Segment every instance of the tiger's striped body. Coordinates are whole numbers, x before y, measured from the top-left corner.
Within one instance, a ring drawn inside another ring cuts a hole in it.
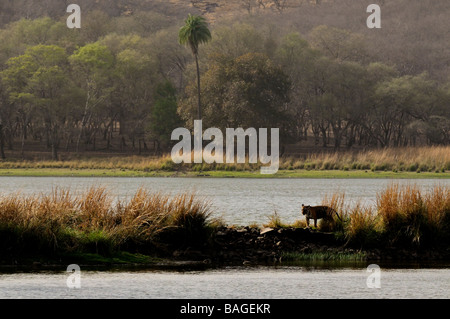
[[[310,221],[312,218],[314,221],[314,227],[317,227],[317,220],[322,219],[331,221],[332,219],[333,221],[333,213],[335,213],[338,218],[341,219],[337,212],[332,208],[327,206],[306,206],[302,204],[302,214],[306,216],[306,221],[307,227],[309,227]]]

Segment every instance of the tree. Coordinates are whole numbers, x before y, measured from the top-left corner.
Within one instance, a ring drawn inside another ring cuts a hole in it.
[[[154,49],[158,44],[151,42],[137,35],[123,35],[111,34],[101,40],[100,43],[108,48],[114,57],[115,63],[113,68],[110,73],[109,80],[104,85],[112,89],[109,98],[101,106],[103,117],[103,137],[107,142],[107,150],[112,146],[111,141],[113,137],[113,124],[119,122],[120,147],[122,151],[126,145],[125,137],[130,139],[134,150],[137,141],[140,155],[142,148],[142,143],[146,149],[145,135],[148,124],[148,118],[150,113],[154,98],[153,94],[157,82],[159,84],[162,71],[157,56],[154,52]],[[174,41],[175,46],[179,49],[182,48]]]
[[[182,121],[177,112],[177,103],[176,90],[172,83],[167,81],[158,85],[155,91],[155,101],[151,113],[150,130],[152,135],[156,140],[157,145],[156,150],[158,153],[161,149],[161,145],[163,149],[171,142],[171,132],[182,125]]]
[[[334,142],[334,146],[336,149],[340,148],[344,138],[345,134],[349,140],[346,146],[351,146],[352,144],[354,126],[360,122],[360,118],[367,110],[365,109],[368,101],[368,91],[366,71],[364,67],[358,63],[354,62],[345,62],[339,63],[333,62],[329,67],[328,83],[325,94],[330,95],[330,100],[326,105],[327,112],[324,113],[323,116],[329,124],[333,134]]]
[[[105,99],[110,92],[110,90],[106,89],[104,84],[108,76],[108,72],[112,67],[114,62],[114,58],[108,48],[98,43],[92,43],[78,49],[69,59],[74,69],[75,73],[79,75],[78,79],[81,81],[80,86],[84,88],[86,95],[83,113],[81,117],[81,125],[76,144],[76,152],[79,153],[79,146],[81,138],[92,115],[92,110],[105,100]]]
[[[309,123],[308,118],[311,114],[310,109],[312,100],[308,98],[312,93],[311,85],[314,72],[318,69],[316,66],[320,53],[316,50],[312,49],[307,41],[301,38],[298,33],[290,33],[283,38],[279,47],[276,52],[276,56],[277,60],[281,65],[284,71],[289,77],[291,84],[289,110],[295,122],[293,135],[298,139],[307,139]]]
[[[286,110],[289,97],[290,82],[283,70],[265,55],[258,53],[249,53],[235,59],[218,59],[203,76],[202,81],[204,89],[205,118],[206,126],[214,126],[222,129],[228,127],[256,127],[260,128],[275,127],[283,129],[287,127],[288,120]],[[195,108],[195,86],[191,85],[187,87],[186,93],[187,97],[180,102],[179,112],[183,115],[185,120],[191,120],[189,111]]]
[[[182,91],[185,86],[185,81],[184,74],[190,60],[190,53],[178,44],[178,35],[174,28],[169,28],[160,31],[155,34],[149,39],[150,43],[148,53],[156,58],[158,62],[158,70],[163,76],[174,84],[176,84],[177,91]]]
[[[0,159],[6,159],[5,153],[4,151],[5,141],[4,126],[5,128],[4,121],[4,111],[5,107],[4,107],[7,102],[7,100],[4,95],[3,88],[0,81]]]
[[[325,55],[333,59],[341,61],[354,61],[361,62],[366,60],[368,55],[366,48],[365,38],[362,35],[345,30],[322,25],[315,28],[311,31],[309,36],[313,47],[318,49]]]
[[[35,110],[37,117],[41,119],[44,126],[44,131],[47,137],[47,142],[52,151],[52,159],[58,159],[58,152],[59,144],[64,128],[68,124],[67,117],[71,109],[70,80],[67,75],[68,67],[67,55],[64,49],[55,45],[39,45],[28,48],[24,54],[15,58],[11,58],[7,63],[8,68],[2,72],[3,80],[7,87],[10,101],[17,106],[17,112],[23,115],[22,126],[22,154],[23,152],[23,145],[26,138],[26,129],[31,119],[32,110]]]
[[[145,52],[140,51],[138,48],[134,49],[130,48],[124,50],[117,54],[116,76],[114,78],[116,88],[112,97],[112,101],[114,105],[119,106],[119,117],[121,128],[121,133],[126,134],[130,138],[134,149],[136,140],[139,145],[139,155],[141,152],[141,145],[144,140],[148,117],[150,111],[149,107],[152,103],[153,98],[154,84],[157,80],[156,65],[153,59]]]
[[[381,82],[377,85],[374,95],[374,101],[375,105],[372,109],[374,121],[380,130],[376,135],[381,146],[388,146],[392,143],[395,147],[407,145],[407,139],[405,135],[405,131],[408,125],[416,121],[437,125],[438,119],[430,116],[436,114],[436,107],[439,103],[438,99],[439,91],[434,82],[429,80],[427,74],[422,74],[415,76],[407,76],[397,77],[387,81]],[[414,125],[415,129],[423,126]]]
[[[202,119],[201,98],[200,75],[200,71],[198,57],[198,53],[199,45],[210,41],[212,37],[207,25],[205,18],[198,16],[189,15],[185,21],[185,25],[180,29],[179,34],[179,43],[190,47],[194,56],[196,63],[197,72],[198,110],[198,119],[201,120]]]
[[[235,23],[231,25],[217,26],[213,32],[213,38],[210,44],[205,49],[206,54],[208,57],[222,55],[232,58],[236,58],[248,53],[264,53],[264,45],[265,39],[261,28],[257,29],[252,25],[245,23]]]

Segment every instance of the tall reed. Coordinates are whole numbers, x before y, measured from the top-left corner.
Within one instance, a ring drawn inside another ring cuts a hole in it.
[[[374,213],[374,208],[368,205],[364,205],[360,202],[359,202],[352,206],[347,213],[348,218],[346,219],[345,232],[345,237],[347,242],[362,247],[371,247],[380,245],[381,230],[380,227],[380,219],[378,215]]]
[[[210,204],[192,194],[183,194],[172,196],[150,193],[143,189],[138,190],[129,202],[118,201],[114,204],[111,195],[103,188],[93,188],[78,196],[73,196],[69,190],[56,189],[49,195],[42,195],[25,196],[18,194],[7,195],[0,198],[0,251],[7,254],[36,253],[49,254],[57,252],[84,252],[107,253],[124,248],[129,249],[151,249],[160,238],[158,237],[162,232],[182,233],[184,237],[180,244],[188,244],[193,240],[205,240],[206,230],[210,225]]]
[[[397,184],[393,184],[377,196],[377,212],[381,216],[385,233],[387,234],[391,242],[406,243],[411,242],[415,244],[435,242],[441,239],[447,240],[449,238],[450,222],[450,189],[443,186],[437,186],[432,190],[424,194],[417,185],[410,185],[401,187]]]
[[[336,209],[340,209],[344,217],[344,233],[349,243],[365,246],[376,246],[381,247],[385,245],[404,246],[411,246],[441,245],[450,244],[450,188],[443,186],[436,186],[428,192],[424,192],[416,185],[407,185],[401,186],[395,183],[390,185],[384,190],[378,193],[375,206],[364,205],[360,202],[353,205],[347,205],[343,203],[343,195],[338,193],[334,194],[331,201],[323,200],[330,206]]]
[[[335,192],[329,198],[329,195],[325,195],[322,201],[322,205],[330,207],[334,210],[330,220],[326,220],[324,219],[320,221],[319,225],[319,229],[323,231],[344,231],[344,222],[347,218],[348,204],[345,203],[345,192]]]

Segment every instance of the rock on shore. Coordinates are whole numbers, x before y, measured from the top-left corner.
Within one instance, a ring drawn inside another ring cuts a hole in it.
[[[282,252],[295,251],[306,253],[331,249],[340,249],[343,243],[336,240],[334,234],[330,233],[324,233],[308,229],[296,228],[279,228],[281,229],[267,228],[260,229],[247,226],[238,228],[234,227],[222,227],[218,229],[212,237],[209,245],[200,249],[189,247],[183,250],[176,250],[172,255],[177,258],[194,259],[209,259],[221,264],[234,263],[250,264],[257,263],[276,263],[282,261]]]
[[[311,229],[297,228],[260,228],[245,226],[247,227],[219,227],[212,236],[209,242],[200,247],[191,246],[175,249],[172,254],[172,258],[183,260],[202,260],[206,263],[214,263],[223,265],[232,264],[242,264],[246,265],[266,263],[279,263],[284,261],[285,253],[293,253],[305,255],[312,254],[323,254],[324,256],[344,254],[349,256],[353,254],[361,261],[362,255],[366,261],[409,261],[420,260],[425,261],[450,260],[450,249],[423,250],[405,249],[390,247],[383,247],[364,250],[348,247],[343,239],[338,239],[334,233],[326,233]]]

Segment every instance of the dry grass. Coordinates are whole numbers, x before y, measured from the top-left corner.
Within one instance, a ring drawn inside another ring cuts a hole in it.
[[[425,192],[415,185],[400,186],[396,184],[392,184],[377,195],[377,201],[375,206],[364,205],[359,202],[353,205],[344,204],[344,194],[335,193],[330,200],[324,198],[324,204],[332,207],[342,214],[344,233],[349,242],[364,246],[380,246],[387,244],[410,246],[429,245],[450,243],[450,188],[443,186],[435,186],[431,191]]]
[[[78,196],[73,196],[69,190],[55,189],[51,194],[26,196],[19,194],[0,197],[0,256],[35,254],[57,254],[61,252],[90,252],[106,254],[117,251],[140,252],[150,252],[160,245],[203,245],[217,222],[211,219],[211,206],[207,201],[200,199],[193,194],[181,194],[173,197],[161,194],[153,194],[144,189],[139,189],[129,201],[114,201],[105,189],[95,187]],[[333,223],[318,226],[323,231],[335,231],[337,235],[345,237],[350,244],[362,246],[382,247],[389,245],[405,247],[416,246],[450,245],[450,188],[438,185],[426,193],[417,186],[401,186],[393,184],[377,195],[376,206],[369,206],[358,203],[351,205],[345,203],[345,193],[336,193],[331,196],[325,196],[322,204],[332,207],[338,212],[341,219],[334,218]],[[279,215],[275,213],[264,226],[277,228],[284,227],[306,227],[302,220],[290,226],[282,222]]]
[[[308,169],[331,170],[335,169],[346,170],[400,171],[443,171],[450,170],[450,146],[434,146],[432,147],[415,147],[378,149],[358,152],[348,151],[343,151],[331,153],[324,153],[312,154],[303,160],[293,158],[285,159],[281,162],[280,168],[285,169]]]
[[[333,214],[331,220],[321,220],[318,225],[320,230],[329,232],[334,231],[343,231],[344,222],[348,217],[347,212],[350,208],[345,202],[345,192],[338,192],[331,195],[331,197],[325,195],[322,201],[322,205],[330,207],[334,209],[338,213],[339,217]]]
[[[425,192],[415,185],[401,186],[397,184],[392,184],[383,191],[377,194],[377,201],[375,206],[357,202],[351,205],[345,201],[345,193],[339,192],[325,196],[321,204],[332,208],[338,212],[340,218],[334,215],[331,221],[320,220],[318,227],[320,231],[335,232],[336,236],[343,238],[350,244],[362,247],[383,247],[387,245],[402,246],[406,247],[415,246],[450,245],[450,188],[443,186],[436,186],[429,191]],[[263,226],[275,228],[296,227],[306,227],[304,220],[297,221],[293,224],[285,224],[278,213],[274,213]]]
[[[450,170],[450,146],[435,146],[431,147],[422,147],[390,148],[356,152],[352,151],[341,151],[330,153],[312,153],[305,158],[285,157],[280,159],[280,170],[287,170],[303,169],[312,170],[361,170],[384,171],[444,172]],[[187,169],[195,171],[206,171],[210,170],[227,171],[250,171],[259,170],[261,164],[249,164],[247,156],[244,164],[233,163],[215,163],[209,164],[205,163],[199,164],[174,164],[170,155],[165,155],[158,157],[142,157],[138,156],[122,157],[77,159],[70,159],[63,161],[0,161],[0,169],[49,168],[84,169],[113,169],[143,171],[174,171],[182,169]]]
[[[160,194],[152,194],[141,188],[129,202],[118,202],[114,205],[111,197],[104,188],[92,188],[79,196],[72,196],[68,190],[55,189],[50,195],[30,196],[24,196],[17,194],[6,196],[0,198],[0,236],[1,240],[0,251],[17,253],[39,251],[43,253],[52,253],[58,251],[76,251],[106,253],[126,247],[146,249],[152,247],[158,240],[158,236],[163,232],[182,233],[186,242],[197,236],[204,235],[210,220],[210,205],[206,201],[197,199],[194,194],[183,194],[172,197]]]
[[[268,219],[269,219],[267,223],[263,224],[263,227],[276,228],[285,228],[293,226],[282,222],[281,218],[277,212],[275,212],[271,215],[270,215]]]
[[[348,216],[347,223],[345,227],[345,235],[348,242],[362,246],[375,246],[375,243],[378,239],[380,232],[380,225],[378,215],[374,213],[373,208],[369,206],[365,206],[360,203],[358,203],[349,210],[347,214]]]
[[[449,238],[450,223],[450,189],[443,186],[436,186],[432,191],[425,193],[417,186],[409,186],[399,187],[398,184],[393,184],[377,196],[377,211],[382,221],[385,232],[390,235],[390,240],[396,242],[410,242],[418,244],[424,241],[429,242],[438,240],[444,238]]]

